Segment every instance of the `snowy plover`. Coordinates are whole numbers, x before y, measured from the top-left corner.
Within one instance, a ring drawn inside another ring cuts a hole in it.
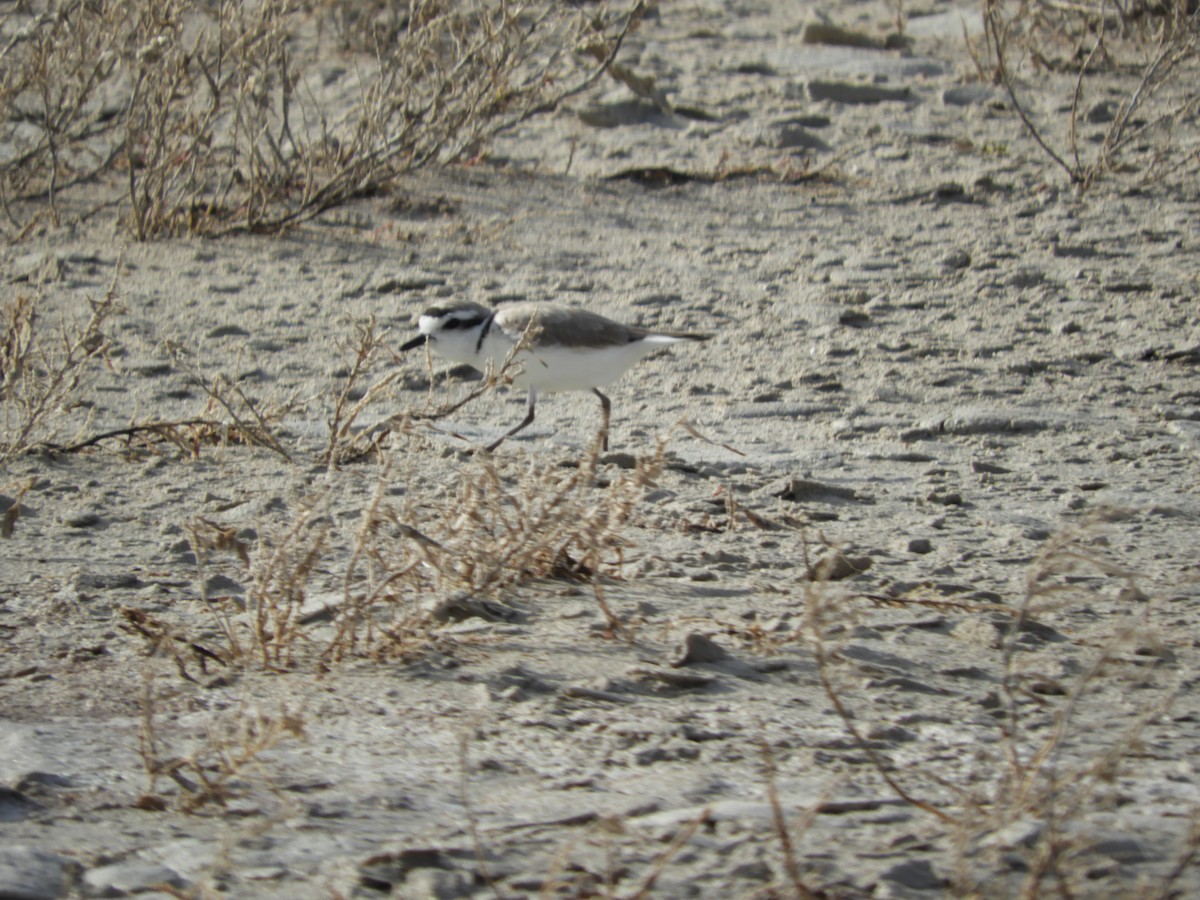
[[[590,389],[601,401],[603,413],[602,444],[607,451],[611,402],[598,388],[616,380],[635,363],[663,346],[685,340],[704,341],[712,336],[707,334],[655,331],[620,323],[588,311],[534,302],[514,303],[494,310],[477,303],[467,301],[428,309],[418,319],[420,334],[400,347],[404,352],[428,341],[431,349],[448,360],[464,363],[483,371],[490,365],[498,372],[511,351],[528,333],[527,344],[513,359],[521,368],[512,383],[529,389],[526,418],[486,448],[491,451],[533,422],[538,391],[547,392]]]

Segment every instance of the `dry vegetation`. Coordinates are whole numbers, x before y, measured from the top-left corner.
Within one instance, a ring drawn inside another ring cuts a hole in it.
[[[288,528],[251,548],[232,531],[202,519],[188,523],[188,534],[204,576],[221,567],[250,585],[246,598],[202,598],[218,617],[223,645],[209,648],[209,658],[281,670],[365,656],[383,658],[420,653],[435,637],[430,628],[439,623],[474,616],[504,620],[518,613],[504,602],[512,587],[535,578],[563,578],[592,581],[612,628],[620,629],[620,622],[608,612],[595,575],[619,565],[626,525],[642,492],[662,465],[662,450],[610,482],[600,481],[596,449],[571,467],[556,467],[535,456],[514,474],[501,473],[495,460],[484,454],[472,456],[457,470],[455,483],[447,489],[385,456],[374,495],[354,528],[349,556],[330,552],[332,526],[324,491],[304,504]],[[389,499],[397,483],[406,486],[401,502]]]
[[[89,389],[89,374],[94,366],[106,364],[109,341],[105,333],[107,323],[121,312],[115,275],[107,292],[98,300],[87,298],[88,311],[80,321],[62,320],[57,325],[40,321],[39,293],[21,293],[0,305],[0,464],[35,446],[51,443],[58,437],[58,418],[63,412],[84,402]]]
[[[800,637],[814,652],[826,694],[853,739],[884,782],[906,803],[927,813],[954,834],[960,857],[953,888],[966,896],[984,896],[999,891],[1012,896],[995,881],[1003,851],[1021,853],[1024,874],[1018,896],[1080,896],[1088,892],[1088,834],[1074,825],[1089,811],[1115,803],[1116,784],[1122,770],[1136,765],[1142,732],[1169,710],[1174,691],[1150,684],[1155,661],[1164,652],[1150,623],[1150,607],[1137,589],[1135,575],[1112,562],[1104,552],[1103,521],[1115,512],[1099,514],[1050,538],[1029,567],[1024,599],[1012,607],[915,598],[889,601],[894,604],[933,608],[995,624],[1003,676],[993,709],[1000,738],[994,749],[977,748],[974,773],[949,779],[932,770],[899,766],[867,735],[873,724],[856,706],[864,702],[853,662],[838,651],[862,616],[861,600],[878,603],[879,597],[856,598],[825,591],[818,581],[809,592]],[[1124,586],[1117,596],[1129,604],[1123,617],[1113,622],[1108,639],[1093,645],[1085,667],[1069,681],[1048,673],[1025,638],[1046,617],[1098,601],[1097,587],[1081,583],[1081,574],[1099,575]],[[1097,752],[1081,755],[1077,747],[1103,715],[1099,681],[1116,678],[1132,689],[1149,686],[1144,711],[1132,722],[1104,737]],[[1200,808],[1195,811],[1190,835],[1176,851],[1178,865],[1163,881],[1145,888],[1155,896],[1170,896],[1173,883],[1200,848]],[[994,838],[1016,828],[1027,837],[1015,847]]]
[[[172,798],[177,810],[190,813],[212,806],[225,807],[257,788],[272,789],[271,769],[262,758],[283,741],[304,739],[304,722],[301,716],[284,708],[270,714],[256,708],[240,708],[207,724],[201,737],[188,742],[189,747],[169,748],[156,714],[160,698],[153,680],[148,678],[144,690],[139,750],[148,780],[148,789],[137,802],[140,808],[154,810],[165,808],[168,801],[158,793],[161,779],[168,779],[179,788]]]
[[[141,240],[186,233],[217,234],[235,230],[274,231],[359,197],[391,189],[402,174],[433,162],[467,159],[481,152],[489,138],[581,90],[604,71],[644,11],[641,1],[592,11],[548,0],[445,3],[434,0],[347,2],[144,0],[50,0],[13,5],[0,19],[0,194],[11,238],[45,217],[60,222],[63,196],[87,183],[92,208],[117,204],[131,233]],[[333,93],[331,73],[346,69],[355,73],[350,93]]]
[[[1200,88],[1200,9],[1190,0],[1134,0],[1067,2],[1060,0],[983,0],[984,46],[973,48],[981,75],[1004,87],[1030,136],[1079,189],[1085,189],[1106,175],[1125,174],[1143,184],[1197,171],[1200,166]],[[1068,92],[1057,98],[1069,112],[1033,112],[1025,86],[1036,79],[1042,86],[1054,74],[1068,75]],[[1105,76],[1123,76],[1116,82]]]
[[[12,238],[43,218],[59,219],[64,195],[86,182],[103,184],[136,238],[282,228],[369,192],[384,190],[415,166],[476,155],[488,137],[569,96],[605,69],[642,11],[638,2],[604,18],[562,3],[290,3],[80,2],[17,4],[0,18],[0,194]],[[505,469],[487,453],[454,460],[452,484],[432,483],[403,450],[425,440],[407,419],[389,425],[385,435],[357,428],[364,411],[390,388],[394,374],[361,388],[387,347],[372,320],[355,325],[350,375],[328,404],[330,486],[310,496],[284,529],[253,541],[220,524],[197,518],[186,525],[201,577],[225,571],[248,587],[244,597],[200,597],[218,625],[218,641],[194,640],[180,625],[126,610],[127,628],[176,661],[186,679],[212,665],[311,670],[351,658],[390,658],[418,653],[437,640],[436,624],[467,616],[510,618],[512,588],[536,578],[590,580],[612,632],[623,627],[605,604],[597,575],[618,569],[638,500],[663,466],[663,448],[605,483],[597,444],[571,467],[555,467],[536,454]],[[829,698],[881,777],[907,802],[959,830],[964,856],[957,889],[986,892],[980,839],[1018,820],[1036,821],[1039,839],[1027,848],[1026,896],[1076,894],[1079,856],[1065,825],[1094,802],[1135,748],[1139,732],[1170,698],[1163,698],[1095,758],[1064,755],[1094,684],[1113,661],[1143,645],[1145,610],[1129,616],[1073,683],[1053,685],[1024,667],[1020,636],[1025,625],[1071,600],[1067,574],[1085,566],[1132,585],[1132,578],[1094,551],[1085,528],[1052,539],[1030,570],[1027,593],[998,645],[1004,672],[996,724],[1003,737],[982,788],[940,783],[931,772],[903,772],[875,749],[854,716],[852,679],[836,648],[854,612],[815,583],[808,594],[803,640],[814,650]],[[1196,165],[1197,147],[1181,136],[1197,116],[1198,15],[1179,0],[1160,6],[986,0],[987,44],[979,60],[1007,90],[1041,145],[1079,186],[1129,165],[1145,178]],[[37,294],[20,295],[0,309],[0,462],[39,446],[71,451],[137,433],[195,454],[203,442],[239,440],[293,459],[266,414],[229,381],[194,372],[208,399],[204,413],[188,421],[142,423],[56,445],[55,413],[80,401],[90,369],[106,360],[105,325],[121,311],[115,282],[80,321],[49,328],[39,320]],[[270,748],[303,732],[296,715],[238,712],[190,750],[169,750],[148,688],[141,753],[154,795],[164,777],[178,786],[177,808],[186,812],[227,803]],[[1060,147],[1024,110],[1019,82],[1027,66],[1075,74],[1067,143]],[[327,505],[340,464],[370,452],[378,456],[378,486],[348,535],[338,535]],[[1102,142],[1086,148],[1076,125],[1094,109],[1088,90],[1093,73],[1136,70],[1137,88],[1114,102]],[[780,845],[793,894],[810,896],[795,841],[775,795],[769,747],[764,756]],[[359,70],[359,95],[331,106],[321,97],[322,69],[332,55]],[[682,828],[630,896],[644,896],[703,821]],[[1180,852],[1181,866],[1196,853],[1200,831]],[[995,606],[967,613],[991,617]]]

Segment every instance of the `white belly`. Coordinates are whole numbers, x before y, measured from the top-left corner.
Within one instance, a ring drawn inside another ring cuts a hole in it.
[[[615,381],[637,362],[668,343],[675,343],[675,338],[656,338],[605,348],[578,347],[568,348],[556,347],[540,348],[518,355],[510,371],[522,370],[512,381],[518,387],[532,387],[541,392],[584,390],[607,385]],[[497,371],[502,364],[509,347],[492,346],[503,342],[488,339],[483,349]]]

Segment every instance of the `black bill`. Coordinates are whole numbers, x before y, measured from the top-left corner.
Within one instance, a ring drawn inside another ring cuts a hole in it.
[[[410,350],[425,343],[427,337],[424,333],[419,335],[405,343],[399,348],[402,352]]]

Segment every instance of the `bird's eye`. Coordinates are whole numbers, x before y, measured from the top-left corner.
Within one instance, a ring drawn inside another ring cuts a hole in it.
[[[450,319],[445,322],[443,326],[443,330],[453,330],[459,328],[462,324],[459,320],[455,319]]]

